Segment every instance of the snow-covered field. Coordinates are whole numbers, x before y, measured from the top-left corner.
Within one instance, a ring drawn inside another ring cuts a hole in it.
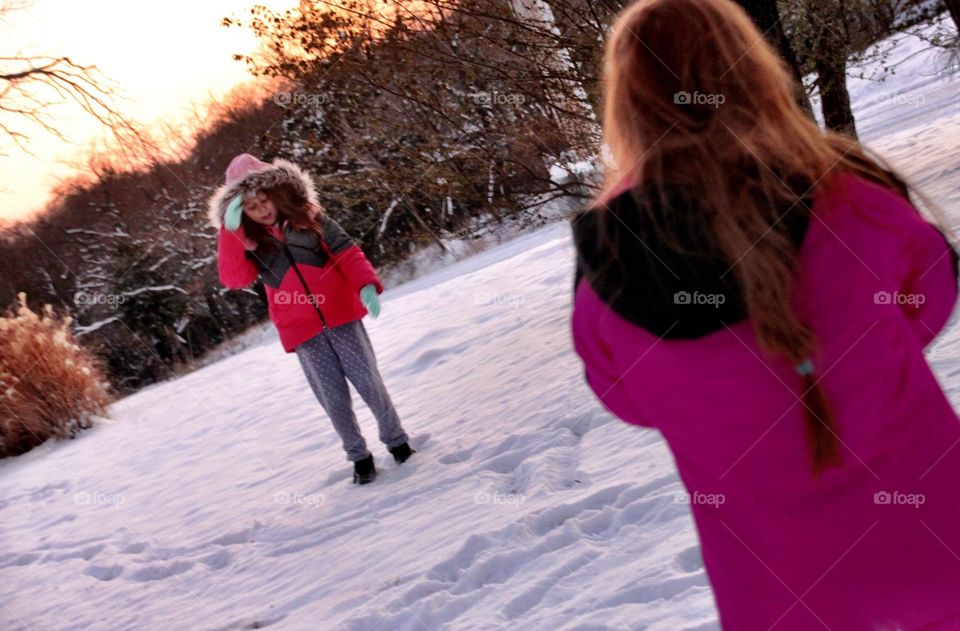
[[[565,223],[558,223],[386,292],[381,320],[366,321],[389,389],[419,453],[399,468],[376,441],[375,422],[357,399],[358,415],[381,469],[381,478],[365,488],[350,484],[350,470],[328,421],[310,392],[294,356],[284,354],[273,334],[241,352],[177,380],[149,388],[112,406],[113,420],[73,441],[48,445],[0,464],[0,629],[142,630],[147,629],[342,629],[365,631],[408,629],[659,629],[672,631],[717,629],[716,615],[689,511],[670,455],[657,434],[621,424],[604,412],[586,387],[568,333],[573,253]],[[901,54],[913,55],[888,83],[851,82],[862,136],[920,183],[954,217],[960,217],[960,91],[951,83],[924,75],[936,62],[912,43]],[[955,404],[960,404],[959,328],[953,327],[934,346],[929,357]]]

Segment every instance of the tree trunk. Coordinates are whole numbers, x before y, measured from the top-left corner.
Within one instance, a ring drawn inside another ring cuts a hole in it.
[[[945,3],[958,31],[960,31],[960,0],[945,0]]]
[[[846,57],[841,53],[833,55],[817,55],[815,62],[821,99],[821,106],[825,124],[828,129],[849,135],[855,139],[857,135],[854,118],[850,103],[850,98],[846,83]]]
[[[794,78],[796,85],[794,94],[798,104],[813,118],[813,110],[803,85],[803,73],[797,57],[783,28],[778,6],[776,0],[737,0],[738,4],[745,10],[755,24],[765,36],[768,42],[778,51]]]

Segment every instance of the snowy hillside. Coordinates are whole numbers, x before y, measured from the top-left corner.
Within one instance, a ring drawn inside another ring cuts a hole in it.
[[[356,631],[435,629],[659,629],[669,631],[717,629],[716,614],[691,519],[672,460],[658,434],[626,426],[604,412],[586,387],[568,333],[573,253],[566,224],[558,223],[387,292],[380,321],[366,320],[388,388],[419,453],[399,469],[375,440],[375,422],[356,397],[361,424],[383,474],[372,486],[355,487],[336,436],[305,381],[294,355],[284,354],[274,335],[240,353],[171,382],[148,388],[110,408],[115,419],[73,441],[46,446],[0,464],[0,629],[116,630],[129,629],[346,629]],[[913,44],[901,53],[912,58],[888,83],[852,83],[862,136],[925,187],[955,217],[960,217],[960,90],[931,76],[934,55]],[[953,327],[939,339],[929,356],[955,404],[960,404],[959,328]],[[923,109],[894,94],[924,95]]]

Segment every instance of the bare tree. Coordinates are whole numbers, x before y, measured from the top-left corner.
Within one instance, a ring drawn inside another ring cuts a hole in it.
[[[551,3],[546,0],[511,0],[511,5],[516,16],[532,28],[541,32],[547,39],[556,41],[556,45],[542,57],[543,77],[549,81],[546,93],[557,111],[565,114],[557,117],[558,122],[571,145],[576,144],[576,138],[586,131],[595,137],[599,144],[600,132],[599,125],[591,123],[597,119],[584,87],[578,79],[574,68],[570,51],[562,40],[562,34],[556,21]]]
[[[51,111],[52,106],[60,102],[71,101],[108,128],[123,145],[138,141],[139,134],[133,124],[113,104],[118,95],[115,87],[94,65],[83,65],[64,55],[22,55],[12,53],[0,56],[0,112],[20,117],[61,139],[65,139]],[[28,134],[7,123],[0,122],[0,131],[15,143],[19,149],[29,152],[25,144]],[[27,9],[29,2],[2,2],[0,6],[0,19],[8,17],[12,12]]]
[[[249,26],[261,39],[268,54],[246,59],[255,75],[287,78],[290,115],[284,126],[288,138],[276,150],[280,154],[309,156],[308,166],[318,172],[334,174],[318,181],[326,202],[361,232],[381,226],[376,244],[386,256],[422,236],[441,244],[441,235],[455,233],[474,225],[473,220],[515,212],[550,198],[580,194],[575,186],[553,182],[549,166],[565,157],[594,155],[599,141],[589,97],[561,29],[552,18],[558,1],[484,0],[422,0],[415,11],[399,0],[373,3],[344,0],[302,2],[296,10],[280,14],[254,12],[247,23],[227,18],[225,25]]]
[[[776,0],[737,0],[738,4],[745,10],[770,44],[778,51],[793,76],[796,83],[796,101],[812,116],[812,107],[803,85],[803,74],[800,63],[783,26],[781,14]]]

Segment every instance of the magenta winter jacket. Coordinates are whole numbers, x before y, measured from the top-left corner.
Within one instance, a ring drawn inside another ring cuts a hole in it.
[[[596,279],[577,282],[572,323],[574,345],[584,364],[588,383],[605,406],[626,422],[658,429],[669,445],[690,498],[705,564],[725,630],[960,630],[960,423],[925,360],[923,350],[944,326],[958,297],[954,257],[943,237],[899,195],[850,175],[841,175],[816,198],[810,223],[790,228],[800,245],[794,306],[816,334],[821,350],[814,358],[820,382],[837,415],[844,465],[813,477],[799,396],[800,378],[788,361],[764,355],[738,305],[722,305],[725,320],[711,330],[703,329],[709,311],[682,321],[685,312],[653,303],[652,277],[637,280],[633,311],[629,297],[603,300]],[[581,260],[588,262],[590,211],[582,229],[574,225]],[[644,247],[633,241],[636,257],[648,256]],[[682,297],[673,302],[692,304],[698,299]],[[701,302],[698,309],[721,308]]]

